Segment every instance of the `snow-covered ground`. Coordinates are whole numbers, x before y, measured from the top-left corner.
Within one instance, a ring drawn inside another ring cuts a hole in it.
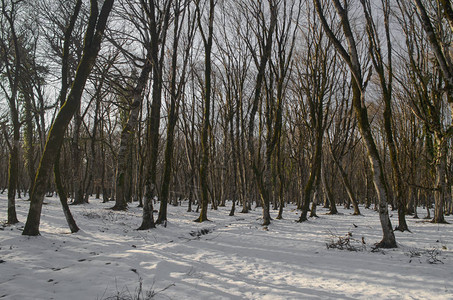
[[[0,299],[131,299],[140,294],[143,300],[147,294],[153,299],[415,299],[453,299],[453,225],[439,225],[407,217],[411,232],[396,232],[399,248],[373,252],[372,245],[380,240],[381,232],[377,213],[361,207],[363,216],[352,216],[350,211],[340,209],[340,215],[326,215],[326,209],[318,208],[319,218],[296,224],[299,212],[292,207],[285,208],[284,220],[274,220],[267,229],[260,226],[261,208],[246,214],[237,213],[232,217],[228,216],[231,203],[217,211],[209,210],[207,215],[211,221],[200,224],[191,221],[197,217],[196,212],[188,213],[186,203],[181,207],[169,206],[169,221],[167,226],[148,231],[135,231],[141,222],[141,210],[132,204],[127,212],[114,212],[108,209],[113,203],[104,204],[93,198],[88,205],[70,206],[81,231],[75,234],[69,234],[59,202],[56,198],[47,199],[43,209],[40,237],[26,237],[21,234],[30,202],[18,199],[17,205],[19,225],[5,226],[7,206],[6,195],[0,196]],[[326,244],[338,241],[338,237],[350,237],[352,245],[362,251],[327,249]],[[392,218],[393,226],[398,223],[394,212]],[[426,213],[419,208],[421,218]],[[447,220],[453,223],[451,215]]]

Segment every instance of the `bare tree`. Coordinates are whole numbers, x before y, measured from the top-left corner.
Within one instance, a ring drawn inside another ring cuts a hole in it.
[[[256,3],[248,3],[249,7],[243,11],[244,16],[248,21],[247,27],[250,31],[252,27],[258,26],[254,32],[257,45],[253,45],[251,40],[246,35],[245,41],[250,49],[257,72],[253,90],[252,102],[251,107],[248,124],[248,138],[247,145],[252,169],[261,199],[261,203],[263,210],[263,226],[269,225],[271,220],[270,213],[270,182],[265,181],[270,178],[264,175],[265,171],[261,161],[260,146],[261,144],[259,140],[258,152],[256,151],[255,124],[255,118],[262,99],[262,88],[265,81],[266,71],[267,65],[272,53],[272,47],[275,29],[277,25],[278,15],[278,2],[273,0],[268,0],[267,3],[270,14],[268,20],[264,20],[264,4],[260,1]]]
[[[185,90],[185,86],[187,79],[187,66],[189,61],[189,57],[195,31],[195,16],[190,9],[190,4],[182,0],[175,0],[173,8],[174,15],[173,28],[173,43],[172,48],[170,74],[168,92],[170,100],[168,115],[167,130],[164,159],[164,171],[162,179],[161,188],[159,216],[155,223],[161,224],[167,221],[167,207],[173,162],[174,142],[175,128],[177,123],[180,104]],[[181,40],[186,43],[183,44],[182,65],[178,67],[178,60],[181,54],[178,54]],[[188,29],[184,30],[184,24]],[[186,33],[186,37],[181,35]]]
[[[1,88],[8,101],[10,112],[10,116],[13,129],[13,135],[10,150],[8,173],[8,224],[14,224],[19,222],[17,218],[15,204],[16,191],[18,184],[19,158],[20,140],[20,127],[18,106],[17,104],[22,64],[22,53],[19,37],[16,31],[16,19],[20,6],[24,4],[24,1],[11,1],[1,0],[1,9],[2,37],[0,42],[3,69],[7,79],[7,84],[1,84]]]
[[[423,29],[426,33],[426,37],[430,45],[439,67],[442,73],[444,82],[447,101],[450,106],[450,113],[453,117],[453,66],[449,47],[444,47],[441,36],[438,32],[443,30],[436,30],[432,23],[425,6],[421,0],[414,0]],[[440,148],[438,157],[436,159],[436,178],[435,207],[433,223],[445,223],[444,212],[444,194],[446,190],[445,178],[446,174],[446,145],[447,141],[453,132],[453,127],[450,123],[448,128],[443,133],[436,129],[436,142]],[[443,10],[443,14],[450,25],[450,34],[453,34],[453,14],[450,1],[437,0]],[[437,21],[439,25],[443,24],[441,19]]]
[[[293,86],[298,99],[299,99],[301,112],[300,124],[304,124],[304,129],[309,132],[311,149],[310,169],[309,176],[304,188],[302,210],[299,222],[306,221],[310,202],[310,196],[314,193],[311,216],[316,216],[316,197],[320,191],[323,142],[324,133],[329,125],[329,119],[328,121],[331,100],[334,95],[333,91],[335,76],[334,70],[337,65],[337,60],[336,55],[333,51],[332,43],[326,38],[322,29],[317,23],[313,7],[307,6],[307,29],[302,35],[306,50],[299,54],[296,64],[296,74]]]
[[[66,27],[65,28],[63,34],[63,47],[61,67],[61,84],[59,98],[59,103],[62,108],[65,102],[70,83],[69,76],[70,78],[70,71],[69,69],[70,65],[69,61],[71,40],[76,22],[79,16],[82,4],[82,0],[78,0],[75,4],[73,12]],[[62,182],[60,167],[60,163],[61,149],[56,156],[54,167],[54,173],[56,186],[66,219],[70,228],[73,233],[78,231],[79,229],[69,209],[68,205],[67,192]]]
[[[120,146],[117,158],[116,193],[114,210],[125,210],[129,201],[126,190],[128,178],[128,159],[138,123],[146,86],[148,83],[151,72],[153,72],[154,80],[160,80],[161,76],[161,67],[159,67],[159,49],[164,48],[164,44],[159,46],[159,41],[165,40],[169,21],[169,8],[171,1],[166,1],[161,8],[153,1],[141,1],[138,10],[135,1],[124,1],[124,9],[127,13],[122,14],[131,16],[129,21],[133,26],[139,32],[140,40],[138,41],[144,49],[145,54],[143,58],[139,58],[127,52],[126,56],[132,59],[141,61],[140,73],[133,84],[134,86],[126,89],[126,97],[131,98],[129,111],[126,123],[122,130],[120,142]],[[153,93],[159,93],[152,99],[159,99],[152,102],[160,101],[160,90],[155,92],[159,85],[153,89]],[[122,47],[113,37],[111,40],[117,47]],[[154,114],[156,114],[156,109],[161,109],[154,104]],[[123,53],[127,50],[122,49]]]
[[[405,219],[407,202],[406,199],[406,190],[403,184],[399,160],[394,138],[394,128],[392,120],[392,86],[393,82],[392,45],[390,29],[390,20],[391,8],[389,0],[381,0],[381,7],[384,17],[385,39],[386,47],[387,61],[384,63],[384,54],[382,50],[381,39],[377,30],[376,23],[373,17],[373,12],[369,0],[361,0],[362,5],[367,23],[367,32],[369,43],[371,61],[378,75],[385,107],[383,112],[385,134],[389,150],[394,181],[394,187],[398,209],[399,224],[397,227],[398,230],[403,231],[409,230]]]
[[[159,137],[160,117],[161,101],[163,84],[162,79],[163,62],[165,55],[165,47],[167,36],[167,32],[169,25],[172,0],[165,1],[162,8],[157,7],[155,1],[150,0],[147,4],[145,0],[141,0],[141,4],[150,23],[149,29],[151,48],[150,48],[152,71],[152,100],[151,109],[147,124],[148,146],[149,155],[148,166],[145,182],[145,198],[143,210],[142,224],[138,229],[145,230],[154,227],[153,208],[152,202],[157,190],[157,164],[159,145]]]
[[[372,134],[368,117],[368,113],[365,104],[365,95],[366,83],[359,58],[359,54],[356,41],[349,21],[347,4],[341,4],[339,0],[333,1],[347,44],[347,50],[334,33],[326,20],[323,8],[320,0],[313,0],[319,17],[325,31],[339,53],[350,69],[352,80],[353,100],[353,104],[357,117],[359,129],[367,150],[369,160],[373,174],[373,178],[376,191],[379,201],[379,214],[381,225],[383,232],[383,239],[376,246],[386,248],[392,248],[397,247],[396,241],[388,212],[388,201],[389,197],[388,193],[386,180],[381,159]]]
[[[49,133],[46,145],[35,180],[33,191],[30,198],[30,208],[26,223],[24,228],[23,235],[39,235],[39,228],[42,205],[47,186],[48,179],[63,141],[65,131],[72,117],[79,106],[83,90],[88,77],[94,64],[99,51],[103,35],[114,0],[105,0],[100,11],[96,0],[92,0],[88,25],[86,30],[83,55],[79,64],[73,84],[65,102],[58,114]]]
[[[438,22],[435,30],[427,14],[426,7],[422,2],[416,2],[416,7],[406,1],[398,1],[400,11],[399,20],[406,38],[407,56],[405,60],[406,67],[398,80],[412,111],[423,124],[424,130],[424,150],[426,154],[426,166],[429,171],[422,184],[417,186],[420,192],[425,195],[425,200],[429,201],[430,195],[434,194],[435,205],[433,223],[445,223],[444,213],[447,172],[447,151],[452,129],[451,121],[447,124],[444,120],[445,103],[450,105],[450,114],[452,113],[451,98],[451,87],[446,67],[451,66],[448,50],[444,52],[440,45],[443,29],[442,16],[437,14]],[[436,59],[431,59],[433,54]],[[414,9],[418,8],[418,14]],[[411,185],[417,185],[414,181]],[[436,6],[434,11],[438,11]],[[427,208],[429,217],[429,208]]]
[[[354,117],[354,111],[350,100],[351,92],[351,85],[345,80],[338,85],[338,86],[333,120],[329,130],[331,134],[328,137],[327,141],[329,150],[333,161],[339,172],[340,177],[345,189],[350,202],[354,209],[353,215],[361,215],[357,199],[352,188],[351,180],[344,166],[344,158],[348,153],[353,152],[356,144],[355,133],[357,127],[357,123]],[[341,76],[347,76],[344,72]],[[349,207],[349,203],[347,206],[344,207]]]
[[[214,28],[214,21],[216,1],[212,0],[209,0],[209,12],[207,22],[207,31],[203,27],[202,14],[202,10],[200,1],[195,1],[196,5],[198,29],[200,33],[204,47],[204,60],[205,66],[204,75],[203,98],[203,116],[201,138],[201,161],[199,170],[200,174],[201,204],[201,208],[199,217],[193,221],[200,222],[207,221],[208,193],[208,184],[207,177],[209,158],[209,144],[208,140],[210,124],[212,88],[211,72],[212,68],[211,54],[212,52]]]
[[[278,198],[279,213],[276,219],[282,219],[284,203],[283,193],[284,189],[284,179],[281,143],[282,137],[284,102],[288,94],[287,92],[293,68],[293,55],[295,50],[296,40],[301,12],[301,3],[294,1],[285,1],[280,2],[280,16],[277,18],[281,21],[277,23],[275,31],[275,48],[274,53],[269,62],[271,72],[271,76],[265,85],[267,94],[266,100],[265,121],[267,133],[266,142],[266,160],[267,176],[271,176],[271,180],[273,188],[274,202],[275,207]],[[275,83],[275,94],[273,86]],[[268,178],[267,182],[271,182]]]
[[[233,184],[232,194],[233,202],[230,215],[234,215],[236,201],[239,200],[242,205],[241,213],[247,213],[250,203],[246,193],[248,182],[248,176],[246,176],[246,165],[245,132],[244,101],[247,96],[247,85],[250,79],[251,65],[251,57],[249,48],[242,42],[240,33],[244,23],[244,21],[233,4],[225,3],[222,9],[225,13],[219,22],[220,33],[216,41],[219,54],[221,67],[219,76],[222,86],[219,93],[219,98],[223,99],[224,103],[224,111],[225,130],[229,130],[229,136],[231,159],[231,168]]]

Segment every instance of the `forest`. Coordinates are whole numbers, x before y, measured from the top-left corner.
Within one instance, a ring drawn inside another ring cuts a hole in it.
[[[105,300],[206,299],[453,299],[453,255],[453,162],[452,158],[453,110],[453,6],[448,0],[0,0],[0,299],[100,299]]]
[[[272,226],[272,210],[278,211],[276,219],[285,218],[285,207],[292,203],[300,213],[296,220],[301,223],[317,216],[317,207],[327,208],[329,214],[335,215],[339,204],[359,216],[364,208],[378,211],[383,237],[376,247],[397,248],[394,231],[410,231],[406,220],[424,210],[432,223],[446,223],[445,216],[453,213],[451,148],[453,89],[453,69],[451,43],[453,35],[453,11],[450,1],[396,0],[321,1],[273,0],[118,0],[92,1],[36,0],[1,0],[0,29],[0,189],[7,194],[7,224],[17,224],[16,199],[29,197],[29,210],[22,235],[38,236],[44,196],[58,195],[71,232],[78,232],[78,226],[71,214],[72,205],[89,203],[89,196],[111,204],[112,211],[123,211],[133,206],[143,207],[140,231],[167,224],[167,207],[187,203],[188,211],[198,211],[196,222],[208,221],[211,211],[230,203],[229,216],[247,212],[258,206],[262,212],[262,226]],[[390,223],[389,210],[398,214],[397,224]]]

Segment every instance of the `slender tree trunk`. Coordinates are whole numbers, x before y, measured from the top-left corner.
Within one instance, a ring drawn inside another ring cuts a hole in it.
[[[245,173],[245,160],[244,153],[245,155],[244,142],[244,134],[245,128],[243,120],[244,120],[243,115],[242,102],[240,97],[237,97],[236,102],[236,119],[235,123],[236,131],[236,141],[235,150],[234,150],[237,154],[237,173],[234,174],[238,179],[237,183],[238,188],[238,192],[242,207],[241,213],[248,213],[248,202],[246,194],[246,187],[247,185]]]
[[[174,145],[174,131],[176,126],[177,120],[177,104],[175,99],[176,95],[172,94],[171,96],[171,100],[167,132],[167,137],[164,158],[164,171],[162,183],[159,214],[156,223],[160,224],[167,220],[167,210],[169,191],[171,176],[173,155]]]
[[[397,247],[396,241],[388,212],[388,204],[387,200],[389,199],[388,193],[386,185],[385,175],[383,171],[382,165],[376,145],[374,141],[369,123],[366,107],[363,107],[364,99],[362,99],[363,94],[360,91],[355,81],[354,81],[352,86],[353,90],[353,104],[357,116],[359,129],[367,150],[373,176],[377,197],[379,202],[378,206],[379,216],[383,233],[383,239],[377,245],[377,247],[384,248],[393,248]]]
[[[444,195],[446,191],[446,179],[445,181],[446,173],[446,152],[447,154],[446,143],[443,139],[436,136],[436,140],[438,151],[435,163],[436,178],[435,185],[436,188],[434,193],[435,197],[435,205],[433,223],[446,223],[444,216],[444,208],[445,204]]]
[[[230,211],[229,216],[234,216],[236,207],[236,202],[240,198],[238,193],[239,189],[239,184],[238,164],[237,153],[235,147],[236,144],[234,130],[234,113],[233,104],[230,102],[228,102],[229,108],[229,114],[227,126],[229,126],[230,143],[232,171],[233,179],[232,177],[233,183],[233,189],[231,197],[232,199],[232,207]],[[230,101],[233,99],[229,99]]]
[[[28,91],[24,97],[25,119],[25,126],[26,126],[25,130],[26,150],[25,148],[26,156],[26,163],[27,171],[30,182],[28,191],[29,195],[30,195],[33,188],[33,184],[35,173],[34,165],[35,161],[34,157],[35,153],[35,148],[33,143],[34,137],[34,128],[33,123],[32,108],[31,99],[30,99],[32,91]]]
[[[367,150],[367,155],[370,162],[372,172],[376,191],[379,202],[379,214],[381,225],[383,232],[383,239],[375,246],[383,248],[393,248],[397,247],[396,240],[390,220],[388,212],[388,194],[385,176],[381,160],[371,131],[369,119],[364,97],[365,96],[363,88],[365,87],[357,47],[348,17],[348,8],[341,5],[340,0],[333,0],[334,5],[341,22],[343,32],[349,48],[346,50],[337,38],[327,22],[323,12],[323,9],[319,0],[314,0],[317,13],[320,18],[324,30],[345,62],[347,63],[351,72],[353,97],[352,103],[355,111],[360,132]]]
[[[160,206],[158,218],[156,223],[160,224],[167,221],[167,209],[171,177],[174,147],[175,129],[178,119],[179,103],[181,95],[182,86],[177,87],[178,50],[181,28],[181,24],[179,23],[180,13],[179,1],[178,3],[177,1],[175,9],[174,25],[173,44],[173,49],[171,64],[170,100],[170,108],[168,118],[167,136],[164,157],[164,171],[161,189]],[[185,52],[186,56],[184,60],[181,74],[182,82],[185,82],[185,73],[188,60],[190,47],[186,47]],[[189,35],[188,39],[191,40],[194,32],[189,29]]]
[[[15,126],[14,127],[13,139],[9,159],[8,185],[8,224],[14,224],[19,222],[17,218],[15,203],[15,199],[16,191],[18,183],[19,155],[19,128]]]
[[[156,180],[157,174],[157,165],[159,145],[160,109],[161,109],[162,85],[162,76],[164,52],[167,34],[168,25],[170,16],[170,7],[171,1],[167,2],[162,16],[160,15],[163,21],[159,30],[158,25],[158,17],[156,14],[157,7],[154,1],[150,1],[148,6],[146,6],[146,12],[150,22],[149,26],[151,45],[149,53],[152,64],[152,98],[151,109],[147,124],[147,135],[148,139],[147,144],[149,157],[148,164],[148,169],[145,181],[145,196],[143,210],[142,225],[137,229],[144,230],[154,228],[155,224],[153,214],[153,205],[152,201],[157,194],[157,184]],[[159,49],[160,51],[160,59],[159,56]],[[145,3],[143,0],[141,3]]]
[[[338,159],[334,157],[334,161],[340,173],[340,176],[342,180],[347,193],[350,201],[353,205],[354,211],[353,215],[360,215],[361,213],[358,204],[358,202],[352,190],[352,187],[345,171],[341,163]]]
[[[121,134],[119,151],[117,157],[117,162],[116,185],[115,189],[116,193],[115,200],[115,205],[111,208],[114,210],[126,210],[128,200],[126,196],[127,194],[127,186],[128,160],[132,145],[135,138],[135,133],[139,119],[140,112],[144,96],[143,97],[143,92],[148,81],[152,68],[151,61],[147,58],[144,66],[143,66],[135,87],[132,92],[132,102],[127,122],[124,127]]]
[[[315,180],[317,181],[314,186],[313,197],[312,205],[310,213],[310,217],[318,217],[316,213],[317,206],[319,201],[319,182],[318,184],[319,179]]]
[[[93,125],[91,137],[90,150],[91,153],[89,162],[87,166],[88,175],[87,182],[85,189],[85,193],[84,202],[88,204],[88,198],[90,194],[94,187],[94,177],[96,168],[95,168],[97,157],[96,144],[98,127],[99,123],[99,113],[101,101],[101,97],[100,93],[103,86],[103,78],[102,78],[95,95],[96,99],[94,120],[93,121]],[[100,198],[99,197],[98,188],[96,194],[96,199]]]
[[[47,187],[47,183],[62,144],[65,132],[69,123],[79,106],[84,87],[90,73],[94,65],[101,43],[103,34],[114,0],[105,0],[99,13],[97,1],[91,0],[91,10],[85,36],[85,41],[83,54],[72,86],[66,101],[60,110],[51,128],[35,179],[34,188],[30,198],[31,202],[26,224],[24,228],[23,235],[39,235],[39,227],[43,200]]]
[[[79,228],[76,223],[75,219],[73,217],[68,205],[67,193],[61,180],[60,163],[60,154],[61,150],[59,150],[57,156],[54,166],[54,171],[56,188],[59,196],[60,202],[62,206],[65,217],[69,227],[72,233],[78,232]]]
[[[127,210],[127,202],[129,202],[128,194],[127,190],[128,186],[129,170],[129,159],[132,143],[135,137],[135,130],[138,120],[139,111],[141,106],[142,90],[134,92],[133,101],[127,122],[122,131],[120,141],[120,146],[117,158],[117,162],[116,185],[115,189],[116,193],[115,200],[115,205],[111,208],[114,210]]]
[[[298,222],[303,222],[308,220],[307,215],[309,210],[310,200],[311,195],[316,181],[319,176],[321,164],[322,152],[322,132],[321,135],[321,141],[319,138],[319,132],[316,133],[318,137],[315,142],[315,152],[313,155],[312,164],[309,177],[304,189],[303,196],[303,202],[301,215]]]
[[[68,75],[69,61],[68,63],[72,33],[82,5],[82,0],[78,0],[75,5],[74,11],[64,32],[64,41],[62,59],[62,71],[61,86],[59,98],[60,107],[63,107],[66,100],[68,88],[69,88]],[[80,230],[79,229],[74,218],[73,217],[68,205],[67,192],[62,181],[62,177],[60,167],[60,160],[62,147],[61,145],[55,160],[54,169],[54,175],[56,187],[65,217],[72,234]],[[44,140],[45,134],[43,131],[41,138]],[[41,115],[41,119],[43,119],[43,115]],[[43,103],[40,104],[43,108]],[[44,126],[44,121],[41,122]]]
[[[16,190],[18,190],[19,155],[20,141],[20,128],[19,115],[16,102],[19,86],[22,64],[21,60],[22,56],[19,46],[19,41],[16,33],[13,14],[18,13],[15,9],[15,4],[11,3],[11,7],[8,12],[4,1],[1,10],[3,15],[6,19],[10,29],[14,50],[14,70],[11,70],[12,75],[8,76],[11,91],[11,95],[7,95],[10,112],[11,122],[13,126],[13,137],[10,149],[8,172],[8,224],[14,224],[19,222],[17,218],[15,203]]]
[[[384,59],[381,50],[379,35],[376,30],[376,26],[373,19],[371,5],[369,1],[361,0],[367,22],[367,32],[368,32],[370,52],[373,64],[378,74],[382,91],[382,94],[385,106],[383,115],[386,140],[389,148],[391,164],[394,178],[394,191],[396,195],[395,199],[398,207],[399,226],[396,228],[401,231],[407,231],[408,227],[405,219],[407,202],[400,169],[397,152],[393,136],[392,107],[392,86],[393,78],[392,55],[392,46],[390,34],[390,0],[382,1],[382,5],[387,51],[387,64],[384,66]]]
[[[327,180],[326,172],[322,170],[321,173],[321,178],[324,189],[324,191],[328,200],[330,204],[329,207],[330,207],[329,214],[333,215],[334,214],[338,214],[338,210],[337,209],[336,204],[331,188],[328,183]]]
[[[257,61],[257,66],[258,72],[256,78],[252,106],[249,119],[248,128],[248,139],[247,143],[250,160],[252,165],[252,169],[258,189],[260,195],[263,212],[263,226],[269,225],[271,221],[269,210],[269,205],[270,203],[269,198],[270,196],[264,180],[259,160],[259,149],[257,154],[255,148],[255,140],[254,136],[255,132],[255,118],[262,96],[262,87],[265,80],[265,71],[269,60],[271,56],[272,45],[273,41],[273,36],[277,23],[277,8],[276,4],[269,0],[270,12],[270,21],[268,30],[262,37],[261,43],[262,43],[261,55]]]
[[[284,173],[283,175],[284,162],[281,157],[282,155],[282,151],[280,145],[279,146],[277,150],[276,161],[277,165],[278,181],[278,191],[279,209],[277,217],[278,220],[283,219],[283,210],[285,205],[284,200]]]
[[[79,142],[81,122],[82,122],[80,112],[80,105],[75,113],[74,120],[74,129],[72,140],[72,152],[73,162],[72,166],[73,174],[72,180],[73,186],[73,200],[72,205],[84,204],[83,198],[82,175],[82,158],[81,156],[82,152],[80,148]]]
[[[209,20],[207,37],[204,33],[201,26],[201,16],[200,7],[197,7],[198,13],[198,20],[199,28],[202,32],[202,36],[205,49],[205,59],[204,88],[203,97],[204,103],[203,119],[201,137],[201,162],[199,171],[200,177],[201,199],[201,208],[199,217],[193,221],[200,222],[208,220],[207,215],[208,201],[209,203],[208,194],[208,180],[207,176],[209,159],[209,140],[208,142],[210,124],[211,94],[211,71],[212,67],[211,56],[213,41],[213,29],[215,0],[210,0],[209,13]]]

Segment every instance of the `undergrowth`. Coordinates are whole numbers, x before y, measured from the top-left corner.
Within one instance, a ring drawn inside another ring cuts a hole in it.
[[[115,294],[111,296],[100,298],[103,300],[147,300],[154,299],[154,297],[164,292],[170,288],[176,285],[174,283],[170,284],[163,288],[158,290],[154,288],[154,281],[149,289],[145,290],[143,286],[143,279],[139,276],[138,282],[138,286],[133,293],[125,286],[121,291],[117,289]],[[134,272],[138,274],[138,272],[134,269],[130,269]]]
[[[366,250],[365,242],[363,236],[361,240],[358,240],[352,237],[352,232],[348,232],[346,235],[342,236],[335,234],[332,232],[330,232],[331,237],[328,240],[326,244],[327,249],[334,249],[352,251],[356,252],[358,251],[362,251]]]

